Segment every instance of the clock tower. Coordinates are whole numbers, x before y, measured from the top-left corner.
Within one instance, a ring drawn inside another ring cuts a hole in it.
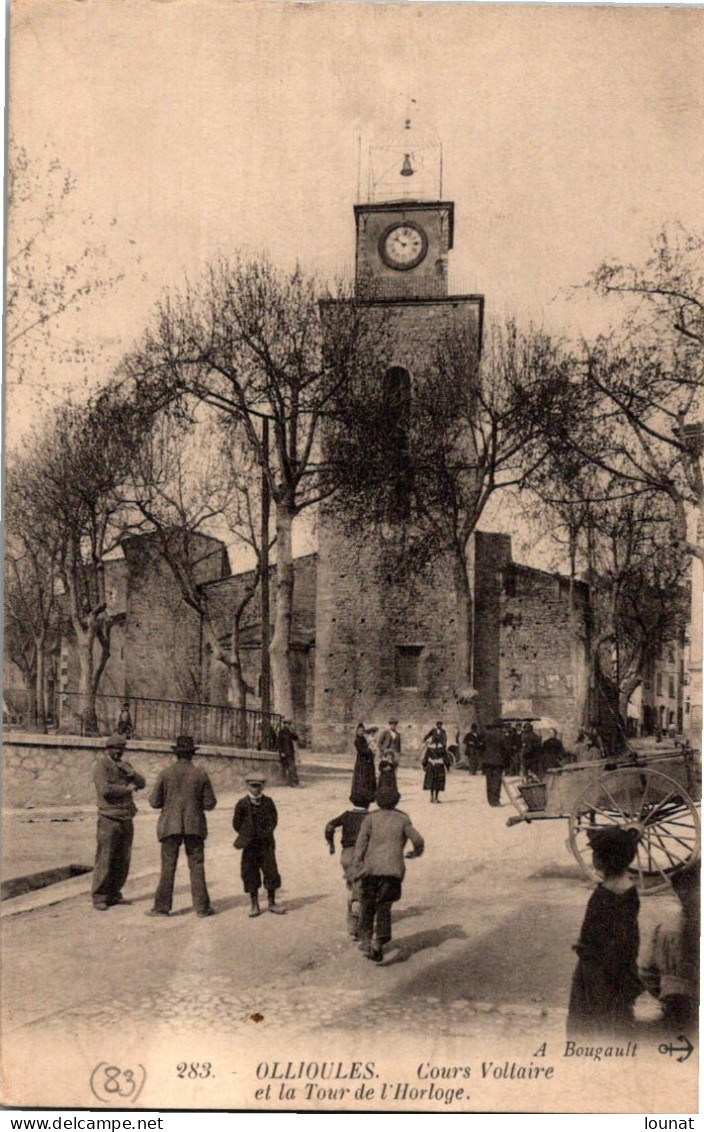
[[[356,722],[384,726],[392,713],[398,717],[404,748],[418,750],[420,739],[434,720],[442,718],[452,727],[462,648],[451,564],[440,555],[432,578],[420,580],[411,587],[397,584],[392,576],[379,574],[380,543],[390,533],[366,529],[353,539],[336,520],[334,502],[320,510],[319,528],[313,745],[319,749],[350,749]],[[471,294],[449,294],[448,261],[454,238],[454,204],[442,198],[442,151],[435,137],[417,135],[407,118],[401,131],[370,148],[367,199],[355,205],[355,296],[378,322],[390,351],[378,381],[394,392],[390,405],[412,406],[413,391],[435,365],[438,341],[456,328],[467,341],[467,330],[480,353],[484,297]],[[401,421],[389,420],[390,431],[403,427]]]

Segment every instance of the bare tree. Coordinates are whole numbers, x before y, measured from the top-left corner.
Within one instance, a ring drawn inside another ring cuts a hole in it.
[[[340,304],[333,331],[327,326],[325,347],[318,303],[320,287],[298,270],[286,276],[266,262],[250,262],[237,258],[214,262],[200,283],[166,296],[137,348],[124,360],[124,375],[175,399],[193,396],[240,423],[254,460],[266,478],[275,514],[276,540],[276,605],[271,661],[276,711],[287,717],[292,714],[290,647],[294,578],[291,526],[302,510],[318,503],[332,488],[322,479],[318,444],[320,427],[338,383],[344,382],[358,355],[364,323],[362,310],[352,303]],[[264,447],[263,420],[271,422],[271,447]]]
[[[83,406],[64,404],[32,443],[24,469],[24,489],[33,500],[43,525],[60,532],[57,572],[63,588],[71,627],[75,636],[79,668],[78,716],[81,727],[90,734],[97,729],[95,702],[102,674],[109,658],[112,618],[107,605],[104,580],[104,558],[135,523],[125,489],[134,455],[150,431],[151,421],[143,403],[136,405],[127,401],[110,385]]]
[[[8,157],[8,184],[7,278],[5,296],[5,333],[8,383],[17,384],[30,383],[36,392],[45,386],[49,372],[55,375],[57,367],[67,362],[85,363],[89,358],[95,360],[96,345],[77,337],[75,319],[71,326],[71,333],[62,335],[67,316],[76,315],[117,284],[123,275],[110,266],[105,238],[98,237],[92,215],[75,218],[72,213],[76,181],[55,156],[48,153],[33,155],[11,138]],[[61,231],[69,219],[76,222],[81,232],[81,245],[66,254]]]
[[[252,691],[244,677],[240,644],[241,621],[255,594],[260,578],[257,484],[254,477],[251,453],[235,432],[242,427],[227,419],[213,430],[213,421],[162,412],[136,456],[133,469],[133,489],[135,505],[156,537],[159,550],[174,576],[184,602],[199,616],[205,642],[213,658],[226,669],[231,692],[238,707],[246,709],[248,693]],[[212,546],[201,537],[216,529],[227,533],[255,554],[256,566],[251,578],[231,610],[229,646],[222,640],[211,596],[204,584],[203,567],[212,554]]]
[[[572,451],[558,459],[548,458],[528,488],[532,502],[526,514],[546,529],[562,557],[567,551],[571,579],[588,581],[590,594],[589,617],[585,642],[589,668],[589,694],[584,704],[583,723],[590,723],[601,688],[601,704],[614,704],[611,716],[600,721],[620,742],[624,737],[628,704],[650,666],[681,633],[685,618],[687,552],[672,534],[676,508],[669,498],[656,490],[645,490],[627,477],[619,478],[588,462],[581,462]]]
[[[45,516],[28,487],[31,480],[30,459],[16,455],[8,464],[6,471],[5,504],[5,584],[4,595],[6,642],[11,658],[22,671],[28,693],[30,723],[43,732],[46,728],[46,672],[49,653],[56,640],[58,628],[58,605],[57,600],[58,566],[62,551],[63,533],[53,516]]]
[[[522,332],[511,322],[491,329],[485,356],[480,367],[478,342],[470,329],[460,323],[441,337],[431,363],[418,377],[404,404],[392,403],[376,371],[360,370],[356,382],[344,385],[336,398],[334,424],[329,446],[339,489],[336,506],[351,530],[365,524],[380,528],[389,525],[397,537],[388,544],[398,577],[423,571],[440,553],[450,557],[462,631],[455,694],[460,702],[473,696],[472,648],[473,632],[470,580],[470,540],[489,501],[496,492],[519,487],[533,475],[547,457],[546,439],[553,418],[570,395],[569,360],[558,343],[538,329]]]
[[[621,317],[613,330],[584,345],[585,363],[580,376],[580,395],[591,405],[591,429],[589,435],[572,435],[567,421],[562,438],[585,460],[620,479],[628,479],[637,491],[662,493],[673,503],[673,532],[689,553],[704,560],[704,522],[700,522],[697,543],[687,542],[687,511],[694,505],[704,521],[704,483],[701,465],[704,442],[701,415],[704,380],[704,238],[689,234],[676,225],[659,232],[648,260],[641,266],[605,263],[595,273],[587,286],[619,306]]]

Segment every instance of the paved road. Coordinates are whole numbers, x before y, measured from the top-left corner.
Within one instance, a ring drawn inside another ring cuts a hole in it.
[[[92,909],[84,880],[67,882],[65,900],[3,919],[4,1028],[18,1050],[38,1041],[59,1042],[68,1035],[84,1049],[131,1034],[140,1047],[159,1048],[176,1034],[189,1034],[190,1057],[197,1041],[242,1041],[267,1051],[284,1038],[291,1052],[306,1047],[314,1034],[316,1052],[397,1035],[436,1047],[467,1049],[490,1038],[515,1044],[528,1056],[546,1035],[561,1036],[574,957],[572,951],[590,889],[565,848],[566,826],[561,821],[506,828],[507,808],[491,809],[485,803],[483,779],[454,772],[440,806],[429,806],[418,771],[400,771],[401,804],[427,840],[423,858],[409,861],[403,896],[394,913],[394,942],[380,968],[360,955],[345,932],[345,897],[338,854],[330,856],[323,838],[324,823],[346,807],[347,774],[312,779],[300,789],[271,788],[280,815],[277,848],[287,915],[248,919],[230,823],[234,796],[223,798],[211,819],[206,866],[216,916],[201,921],[192,914],[185,861],[179,870],[174,914],[168,919],[148,919],[156,879],[157,851],[154,814],[140,814],[133,874],[124,892],[134,903],[99,914]],[[655,896],[643,904],[643,929],[660,916],[672,897]],[[92,846],[93,829],[86,820],[81,830]]]

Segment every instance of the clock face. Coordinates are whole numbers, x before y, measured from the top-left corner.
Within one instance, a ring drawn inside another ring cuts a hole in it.
[[[418,265],[424,258],[427,252],[428,242],[425,231],[417,223],[410,221],[403,221],[392,225],[382,234],[379,246],[381,257],[386,265],[397,270],[408,270]]]

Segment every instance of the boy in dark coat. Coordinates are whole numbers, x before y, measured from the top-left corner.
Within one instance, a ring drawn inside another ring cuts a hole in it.
[[[245,775],[248,793],[236,803],[233,818],[233,827],[238,835],[234,843],[236,849],[242,849],[241,874],[245,892],[250,895],[251,903],[249,917],[255,917],[261,914],[258,895],[262,882],[267,892],[269,911],[276,914],[284,914],[285,910],[277,905],[275,898],[276,890],[281,887],[281,880],[276,862],[274,832],[278,819],[276,807],[272,799],[262,793],[266,778],[256,773]]]
[[[367,814],[370,799],[363,794],[354,792],[349,796],[353,809],[347,810],[337,817],[328,822],[325,828],[325,837],[331,854],[335,853],[334,837],[335,829],[341,828],[341,863],[347,888],[347,930],[354,939],[358,938],[361,895],[361,878],[354,866],[355,846],[361,825]]]
[[[157,833],[161,848],[161,873],[153,908],[149,915],[169,915],[172,907],[174,882],[181,843],[184,843],[189,867],[193,906],[199,918],[213,915],[205,879],[204,858],[204,842],[207,836],[206,812],[215,809],[216,799],[209,776],[202,768],[194,766],[191,760],[196,750],[192,736],[179,736],[173,750],[178,760],[161,771],[149,799],[150,806],[162,810],[158,820]]]

